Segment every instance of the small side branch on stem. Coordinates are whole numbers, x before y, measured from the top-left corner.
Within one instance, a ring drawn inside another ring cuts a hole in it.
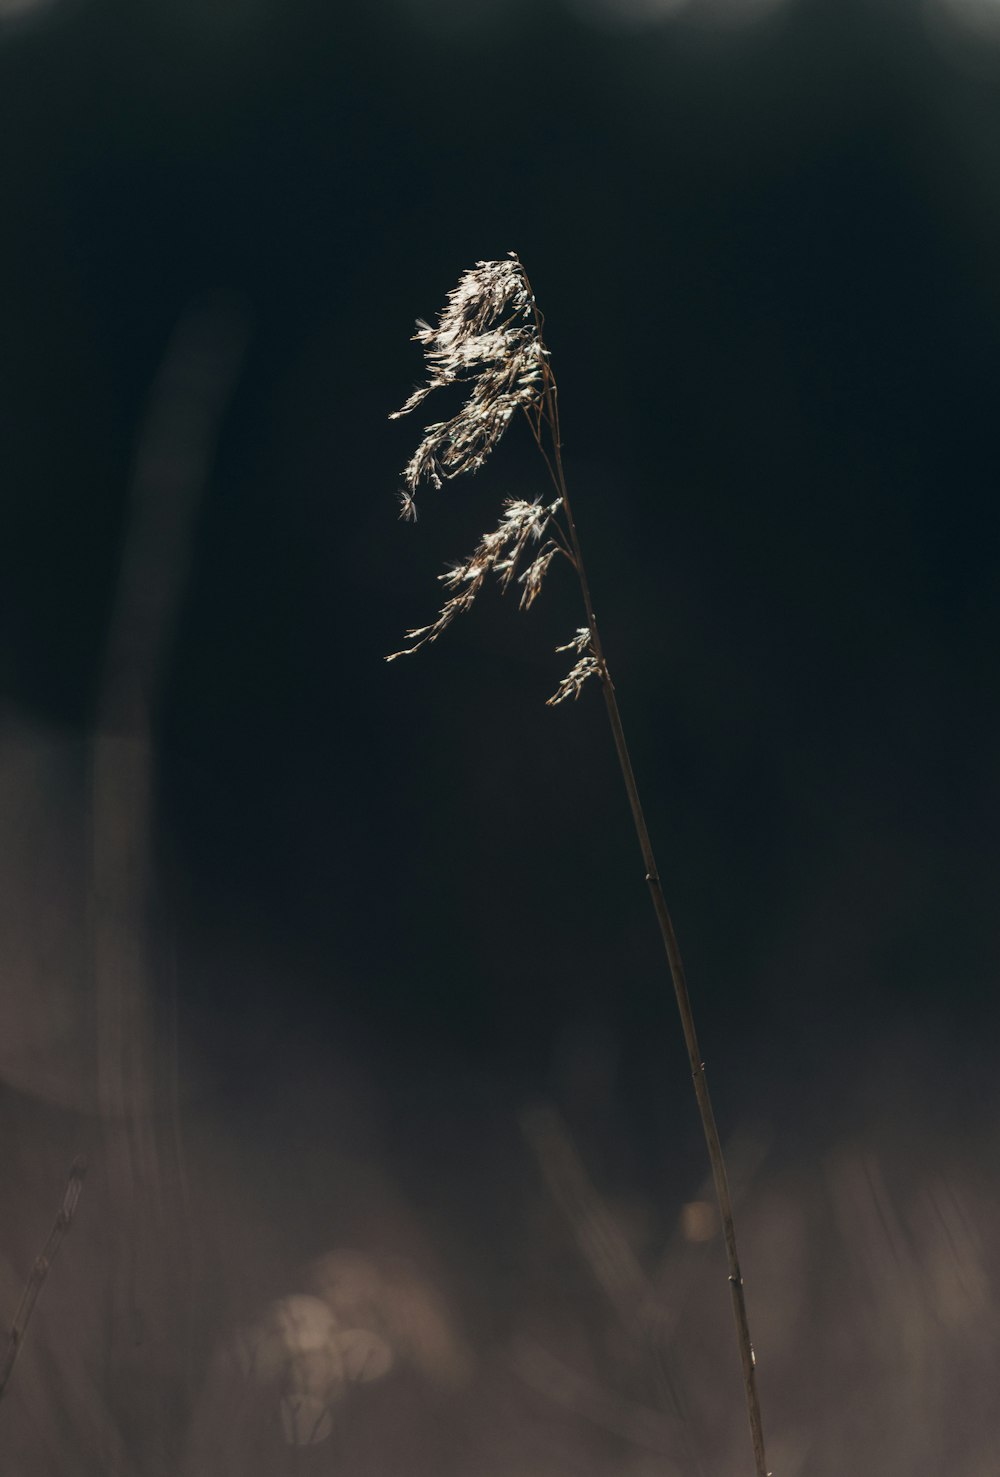
[[[31,1270],[20,1299],[9,1333],[7,1347],[0,1366],[0,1399],[2,1399],[23,1343],[25,1332],[46,1277],[73,1220],[87,1166],[84,1156],[78,1156],[74,1161],[70,1171],[62,1203],[49,1235]]]

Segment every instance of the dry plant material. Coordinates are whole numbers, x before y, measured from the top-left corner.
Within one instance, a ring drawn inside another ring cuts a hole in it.
[[[298,1447],[313,1446],[329,1438],[339,1409],[352,1387],[381,1379],[394,1365],[394,1349],[379,1330],[346,1324],[321,1297],[295,1293],[273,1302],[258,1328],[244,1334],[238,1350],[244,1374],[252,1378],[259,1389],[276,1395],[286,1444]]]
[[[42,1287],[63,1240],[71,1225],[81,1191],[87,1162],[82,1156],[75,1159],[71,1168],[62,1203],[46,1242],[34,1263],[23,1291],[9,1332],[7,1348],[0,1367],[0,1399],[2,1399],[22,1346],[26,1329]]]
[[[677,1419],[663,1412],[628,1400],[606,1389],[596,1380],[573,1369],[533,1340],[520,1338],[514,1342],[509,1355],[512,1367],[523,1382],[555,1403],[596,1427],[667,1460],[682,1438]],[[644,1472],[649,1469],[644,1465],[639,1470]]]
[[[554,1201],[566,1217],[582,1254],[600,1286],[626,1328],[632,1329],[641,1319],[644,1311],[655,1305],[657,1297],[627,1239],[589,1181],[582,1161],[559,1115],[549,1108],[540,1107],[522,1114],[522,1130],[538,1161],[543,1178]]]
[[[233,1350],[240,1373],[256,1399],[276,1404],[287,1445],[308,1448],[324,1442],[336,1427],[346,1402],[363,1386],[380,1381],[398,1365],[409,1364],[441,1389],[457,1388],[469,1375],[471,1365],[443,1304],[425,1278],[401,1258],[379,1258],[349,1250],[333,1250],[312,1263],[308,1276],[309,1292],[297,1292],[273,1301],[257,1324],[240,1330]]]
[[[410,413],[440,386],[468,385],[467,398],[452,419],[430,424],[403,472],[402,516],[416,518],[416,495],[424,481],[439,489],[444,481],[480,469],[518,410],[525,416],[556,495],[552,503],[508,501],[497,529],[485,535],[470,558],[438,576],[451,593],[433,623],[408,631],[409,645],[387,659],[412,654],[439,637],[455,618],[469,609],[489,575],[496,575],[504,589],[517,577],[523,588],[521,606],[531,606],[556,555],[561,553],[576,571],[586,620],[560,649],[578,658],[548,701],[551,707],[578,696],[591,677],[599,679],[678,1007],[722,1223],[750,1430],[757,1477],[768,1477],[755,1368],[727,1174],[696,1033],[682,959],[661,883],[623,729],[615,691],[596,620],[563,466],[557,386],[543,334],[543,319],[521,261],[511,252],[505,260],[479,262],[460,276],[435,327],[419,320],[415,339],[423,348],[429,376],[392,418]],[[534,557],[518,575],[526,550]]]

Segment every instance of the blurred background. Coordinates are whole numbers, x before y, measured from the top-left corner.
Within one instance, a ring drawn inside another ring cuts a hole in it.
[[[516,426],[480,476],[424,495],[415,527],[397,522],[399,477],[423,422],[386,419],[423,375],[413,320],[434,317],[465,266],[516,249],[532,277],[560,385],[566,464],[595,598],[689,980],[723,1137],[730,1151],[775,1477],[858,1470],[986,1477],[997,1452],[997,1052],[1000,595],[994,406],[1000,374],[1000,4],[995,0],[254,0],[0,0],[0,455],[0,1135],[0,1320],[7,1325],[81,1149],[91,1171],[0,1407],[0,1465],[22,1474],[410,1473],[627,1477],[750,1471],[725,1274],[681,1039],[599,694],[547,710],[579,612],[569,570],[554,569],[529,615],[493,593],[412,663],[382,660],[438,608],[436,574],[494,523],[503,497],[544,494],[544,469]]]

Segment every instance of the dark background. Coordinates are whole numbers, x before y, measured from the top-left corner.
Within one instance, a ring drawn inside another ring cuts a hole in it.
[[[863,1002],[903,1014],[948,1001],[957,1013],[989,1003],[995,974],[996,528],[993,409],[999,368],[995,69],[982,40],[892,4],[778,5],[753,24],[695,5],[656,25],[599,26],[555,4],[257,5],[59,5],[7,26],[3,54],[4,685],[8,704],[75,731],[92,716],[138,427],[172,328],[191,302],[226,293],[246,309],[251,342],[218,432],[169,668],[157,705],[163,840],[175,864],[176,905],[198,928],[232,930],[306,967],[305,999],[330,994],[375,1026],[539,1064],[555,1022],[577,1005],[623,1017],[658,1008],[645,966],[653,932],[595,693],[574,713],[540,708],[562,669],[549,647],[577,624],[573,590],[553,588],[528,621],[490,603],[412,666],[383,667],[381,655],[435,607],[434,573],[492,520],[499,498],[540,478],[519,432],[480,479],[425,499],[417,532],[395,525],[395,487],[420,425],[385,421],[422,372],[411,319],[434,314],[463,266],[516,247],[534,276],[562,389],[568,460],[598,601],[675,910],[712,1036],[831,1025]]]
[[[597,605],[726,1132],[751,1118],[806,1155],[916,1100],[942,1133],[983,1113],[995,1064],[1000,704],[996,420],[1000,343],[1000,20],[990,5],[822,0],[645,7],[592,0],[374,0],[364,7],[303,0],[71,0],[18,10],[0,3],[0,370],[2,683],[5,719],[72,745],[94,724],[140,434],[176,324],[205,305],[242,325],[246,342],[213,430],[168,657],[153,695],[158,905],[175,943],[182,1073],[191,1095],[227,1094],[235,1138],[263,1079],[275,1103],[308,1078],[357,1069],[381,1104],[380,1141],[404,1190],[432,1220],[473,1213],[493,1171],[473,1145],[484,1125],[515,1154],[517,1107],[544,1094],[597,1146],[616,1124],[618,1176],[658,1186],[703,1172],[684,1056],[599,695],[547,710],[579,612],[568,571],[555,568],[529,616],[493,594],[412,663],[381,660],[436,609],[435,573],[491,526],[503,496],[543,493],[545,472],[517,426],[479,477],[424,494],[416,528],[397,522],[396,489],[422,420],[387,421],[422,373],[412,320],[435,315],[464,266],[516,249],[533,277],[560,386],[566,463]]]

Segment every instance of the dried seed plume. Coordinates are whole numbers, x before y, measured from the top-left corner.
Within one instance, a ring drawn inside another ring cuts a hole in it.
[[[463,274],[449,296],[436,328],[419,319],[414,340],[422,345],[429,377],[390,418],[396,419],[414,410],[436,389],[460,382],[471,386],[466,401],[452,419],[426,425],[421,441],[403,472],[402,515],[412,519],[416,512],[415,495],[423,480],[440,489],[444,480],[480,469],[517,410],[537,408],[542,393],[543,369],[546,352],[540,337],[533,297],[519,260],[513,255],[505,260],[481,261]]]
[[[558,501],[547,506],[508,498],[498,528],[484,535],[469,558],[453,565],[438,577],[447,590],[456,592],[445,601],[435,621],[426,626],[408,630],[406,634],[411,644],[386,658],[390,661],[405,655],[412,655],[423,646],[437,639],[458,615],[470,609],[489,574],[497,574],[502,589],[506,589],[515,575],[525,548],[532,542],[542,540],[559,506]],[[520,579],[524,586],[520,606],[530,606],[538,592],[544,572],[560,545],[553,539],[548,539]]]
[[[506,259],[476,262],[451,291],[436,327],[419,319],[414,339],[422,345],[428,378],[390,418],[397,419],[416,409],[434,390],[458,383],[470,387],[465,401],[453,418],[425,426],[420,444],[403,471],[402,517],[416,519],[416,494],[424,481],[439,489],[445,480],[480,469],[518,410],[525,413],[556,489],[556,500],[547,504],[508,498],[496,529],[484,535],[470,556],[438,576],[449,594],[433,622],[406,632],[409,644],[386,659],[412,654],[436,640],[457,616],[469,610],[490,573],[497,575],[503,590],[516,578],[521,588],[520,609],[531,609],[553,560],[560,553],[577,567],[563,490],[543,438],[548,434],[553,453],[558,459],[558,423],[555,382],[541,333],[541,317],[520,259],[512,252]],[[588,676],[601,674],[600,656],[591,648],[589,628],[582,628],[583,646],[579,634],[561,650],[576,652],[581,657],[550,700],[551,706],[579,693]],[[531,561],[522,568],[523,555],[533,545]]]
[[[592,676],[600,676],[601,668],[593,649],[591,633],[588,626],[579,627],[570,642],[556,648],[556,652],[573,652],[578,654],[580,658],[560,683],[555,693],[547,701],[547,706],[556,706],[569,698],[578,699],[587,679]]]

